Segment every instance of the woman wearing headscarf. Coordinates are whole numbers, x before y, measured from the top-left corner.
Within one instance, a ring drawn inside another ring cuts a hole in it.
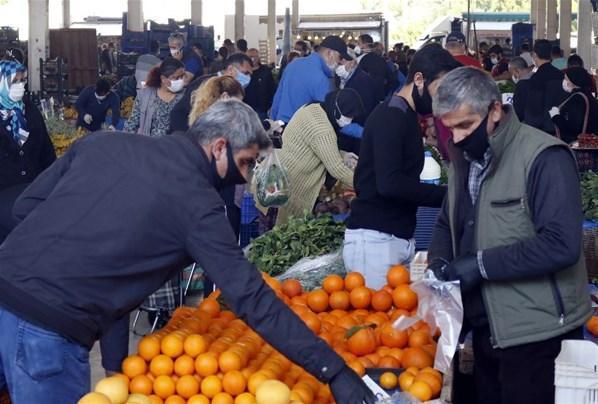
[[[351,123],[353,119],[364,113],[364,107],[358,92],[352,89],[347,88],[327,94],[324,102],[305,105],[296,112],[285,129],[283,146],[278,155],[282,166],[286,169],[289,181],[289,192],[290,198],[287,204],[278,210],[277,225],[286,223],[290,216],[302,216],[305,210],[312,212],[320,191],[325,181],[327,172],[333,177],[339,180],[347,186],[352,187],[354,170],[347,165],[338,147],[338,134],[342,128]]]
[[[38,175],[55,161],[56,157],[54,149],[41,114],[37,108],[24,96],[27,77],[26,66],[16,61],[3,59],[0,63],[0,244],[16,224],[12,214],[12,209],[14,202],[20,194]]]
[[[567,70],[563,82],[563,88],[566,92],[571,94],[561,106],[556,106],[551,109],[549,113],[553,122],[558,129],[561,139],[567,143],[575,142],[584,129],[584,122],[586,114],[588,114],[587,133],[598,133],[598,102],[592,93],[592,76],[582,67],[572,67]]]

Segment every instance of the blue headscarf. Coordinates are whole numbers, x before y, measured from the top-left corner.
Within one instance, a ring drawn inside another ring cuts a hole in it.
[[[26,141],[27,137],[21,134],[20,129],[27,130],[27,123],[24,114],[24,104],[22,100],[18,101],[12,100],[9,96],[9,92],[10,86],[15,76],[19,72],[26,72],[26,67],[15,61],[0,61],[0,119],[3,125],[10,124],[12,133],[14,139],[20,146]]]

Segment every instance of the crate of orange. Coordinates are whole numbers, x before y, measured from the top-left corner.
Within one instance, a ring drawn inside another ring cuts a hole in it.
[[[162,329],[143,338],[138,344],[137,353],[123,360],[121,378],[127,381],[129,393],[146,396],[150,404],[270,404],[285,403],[322,404],[334,402],[330,389],[278,352],[231,312],[222,309],[215,294],[204,300],[197,308],[183,307],[176,310],[168,324]],[[431,333],[430,326],[420,321],[405,331],[395,329],[392,324],[400,316],[412,316],[417,312],[418,296],[410,287],[409,273],[403,266],[395,266],[389,270],[387,277],[388,284],[378,291],[368,288],[361,274],[352,272],[345,276],[331,275],[324,279],[320,288],[306,293],[298,280],[288,279],[281,282],[263,273],[265,281],[275,292],[306,324],[309,328],[332,347],[356,373],[362,376],[382,368],[396,376],[380,376],[377,380],[386,388],[406,391],[423,401],[439,397],[443,383],[443,375],[433,367],[439,333]]]

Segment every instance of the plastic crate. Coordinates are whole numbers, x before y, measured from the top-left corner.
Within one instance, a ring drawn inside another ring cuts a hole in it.
[[[583,225],[583,247],[587,271],[590,278],[594,277],[598,277],[598,222],[594,221],[585,221]]]
[[[598,404],[598,346],[590,341],[574,340],[566,340],[562,342],[562,349],[555,361],[555,404]]]
[[[414,237],[416,241],[416,250],[419,251],[427,250],[430,243],[440,209],[436,208],[420,207],[417,213],[417,222]]]
[[[253,222],[248,224],[241,224],[240,233],[240,244],[241,248],[245,248],[251,241],[259,236],[259,226],[257,222]]]
[[[257,219],[259,218],[260,212],[256,207],[255,202],[251,193],[245,191],[243,198],[241,209],[241,225],[249,224],[253,223]]]

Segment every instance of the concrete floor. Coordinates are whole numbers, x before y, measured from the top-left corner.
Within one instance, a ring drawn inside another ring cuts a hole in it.
[[[92,389],[99,380],[105,377],[105,372],[101,364],[101,355],[99,342],[96,343],[90,353],[91,381]],[[137,350],[137,346],[139,341],[142,337],[133,333],[132,330],[132,325],[136,312],[135,310],[131,315],[131,322],[129,338],[129,354],[134,354]],[[136,328],[136,333],[144,335],[150,332],[151,327],[147,319],[147,314],[143,312],[138,321]],[[186,305],[193,307],[197,307],[203,296],[203,291],[197,292],[190,292],[186,298]]]

